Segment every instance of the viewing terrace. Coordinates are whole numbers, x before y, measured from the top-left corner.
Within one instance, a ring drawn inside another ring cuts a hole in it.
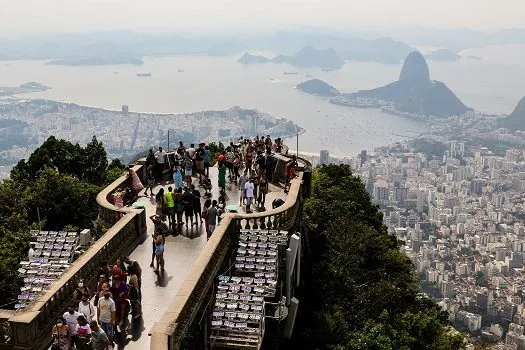
[[[51,329],[57,316],[66,311],[78,280],[83,278],[94,291],[97,276],[95,272],[103,262],[113,262],[119,257],[129,254],[132,260],[137,260],[142,268],[142,320],[134,321],[117,343],[119,349],[208,349],[213,346],[209,343],[210,304],[213,299],[217,276],[228,269],[234,259],[233,250],[241,229],[282,229],[292,233],[298,229],[303,198],[308,195],[310,176],[308,162],[299,158],[298,177],[293,180],[287,194],[283,192],[285,165],[289,157],[285,152],[272,156],[276,159],[273,178],[265,203],[265,211],[247,214],[241,207],[237,213],[225,213],[211,238],[207,242],[204,226],[200,224],[190,228],[183,227],[178,235],[167,235],[165,247],[165,271],[158,273],[149,268],[152,253],[151,240],[154,225],[148,217],[155,214],[155,198],[139,196],[140,208],[130,206],[119,208],[112,204],[111,197],[117,189],[131,186],[131,179],[126,176],[122,176],[98,194],[97,201],[101,207],[100,216],[112,225],[110,229],[82,255],[71,266],[44,294],[25,309],[20,311],[0,310],[0,349],[46,349],[51,340]],[[226,204],[239,204],[239,189],[232,183],[227,185]],[[220,193],[217,184],[218,168],[210,168],[210,177],[213,185],[212,198],[217,199]],[[141,159],[132,167],[140,177],[145,177],[145,160]],[[277,197],[285,201],[280,207],[272,209],[272,203]],[[154,192],[171,185],[171,180],[156,185]],[[198,180],[195,176],[192,181],[200,191]]]

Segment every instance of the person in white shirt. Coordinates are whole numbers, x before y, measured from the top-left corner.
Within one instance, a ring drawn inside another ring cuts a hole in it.
[[[245,184],[246,208],[246,213],[252,213],[250,207],[253,201],[254,193],[254,187],[253,180],[251,177],[248,182]]]
[[[167,153],[161,148],[163,147],[159,147],[159,149],[154,155],[156,161],[155,165],[155,169],[156,179],[158,181],[162,180],[162,173],[164,169],[167,156]]]
[[[78,323],[77,320],[79,316],[82,316],[82,314],[74,310],[76,305],[70,305],[68,311],[63,314],[63,318],[65,319],[68,326],[72,333],[72,335],[76,335],[76,327]]]
[[[186,151],[189,155],[192,160],[195,160],[196,152],[195,145],[192,143],[188,149]]]
[[[79,303],[78,308],[78,312],[84,315],[87,321],[88,324],[92,321],[95,314],[94,309],[95,309],[94,305],[90,302],[89,298],[89,294],[85,293],[82,296],[82,301]]]

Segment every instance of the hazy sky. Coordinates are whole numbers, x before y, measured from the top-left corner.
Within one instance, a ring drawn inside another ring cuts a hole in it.
[[[405,25],[421,25],[439,27],[463,27],[488,30],[523,26],[523,16],[525,12],[525,0],[323,0],[0,0],[0,35],[33,34],[51,32],[63,32],[114,29],[133,29],[137,30],[162,31],[185,28],[214,28],[248,26],[258,28],[283,28],[305,24],[338,28],[347,27],[374,28],[391,27]]]

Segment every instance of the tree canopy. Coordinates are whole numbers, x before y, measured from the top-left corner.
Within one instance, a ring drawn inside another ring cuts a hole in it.
[[[432,301],[420,293],[410,259],[399,250],[400,244],[396,237],[388,234],[386,228],[382,223],[382,214],[372,203],[362,181],[357,177],[353,176],[348,166],[329,165],[316,168],[313,173],[311,197],[306,200],[304,207],[304,216],[310,255],[308,260],[311,268],[307,273],[306,284],[299,292],[301,303],[295,336],[291,343],[294,348],[351,350],[374,349],[381,350],[416,349],[455,350],[464,348],[464,340],[462,335],[452,332],[448,320],[448,314],[444,312]]]
[[[96,196],[105,185],[113,181],[123,173],[124,165],[117,159],[108,164],[107,154],[102,144],[94,137],[85,147],[63,140],[50,137],[25,160],[21,160],[12,170],[10,178],[0,182],[0,257],[0,303],[5,304],[19,291],[18,265],[22,259],[26,259],[30,240],[29,232],[31,228],[38,228],[41,223],[43,229],[61,230],[67,227],[92,228],[92,220],[97,219],[98,211]]]

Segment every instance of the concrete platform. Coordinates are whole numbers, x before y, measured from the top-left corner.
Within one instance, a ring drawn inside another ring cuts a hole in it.
[[[142,299],[143,317],[140,322],[134,322],[128,332],[127,339],[118,344],[119,349],[145,350],[149,348],[150,340],[148,334],[155,321],[161,317],[197,259],[201,251],[207,242],[205,230],[203,224],[189,228],[183,226],[178,236],[171,235],[166,237],[165,252],[165,272],[156,274],[149,266],[151,261],[153,224],[148,217],[155,214],[155,197],[143,196],[138,199],[146,203],[146,214],[148,218],[148,236],[134,251],[130,257],[139,262],[143,270],[142,281]],[[272,201],[277,198],[285,199],[286,195],[281,188],[270,185],[265,204],[266,209],[270,209]],[[233,183],[229,184],[227,178],[226,204],[239,204],[239,193],[237,186]],[[219,199],[219,190],[217,184],[218,168],[210,168],[210,177],[213,186],[212,193],[212,199]],[[166,182],[155,187],[154,194],[162,187],[166,188],[173,184]],[[193,182],[202,194],[204,190],[198,186],[198,179],[194,177]],[[201,198],[201,207],[205,199]],[[239,210],[244,214],[244,208]]]

